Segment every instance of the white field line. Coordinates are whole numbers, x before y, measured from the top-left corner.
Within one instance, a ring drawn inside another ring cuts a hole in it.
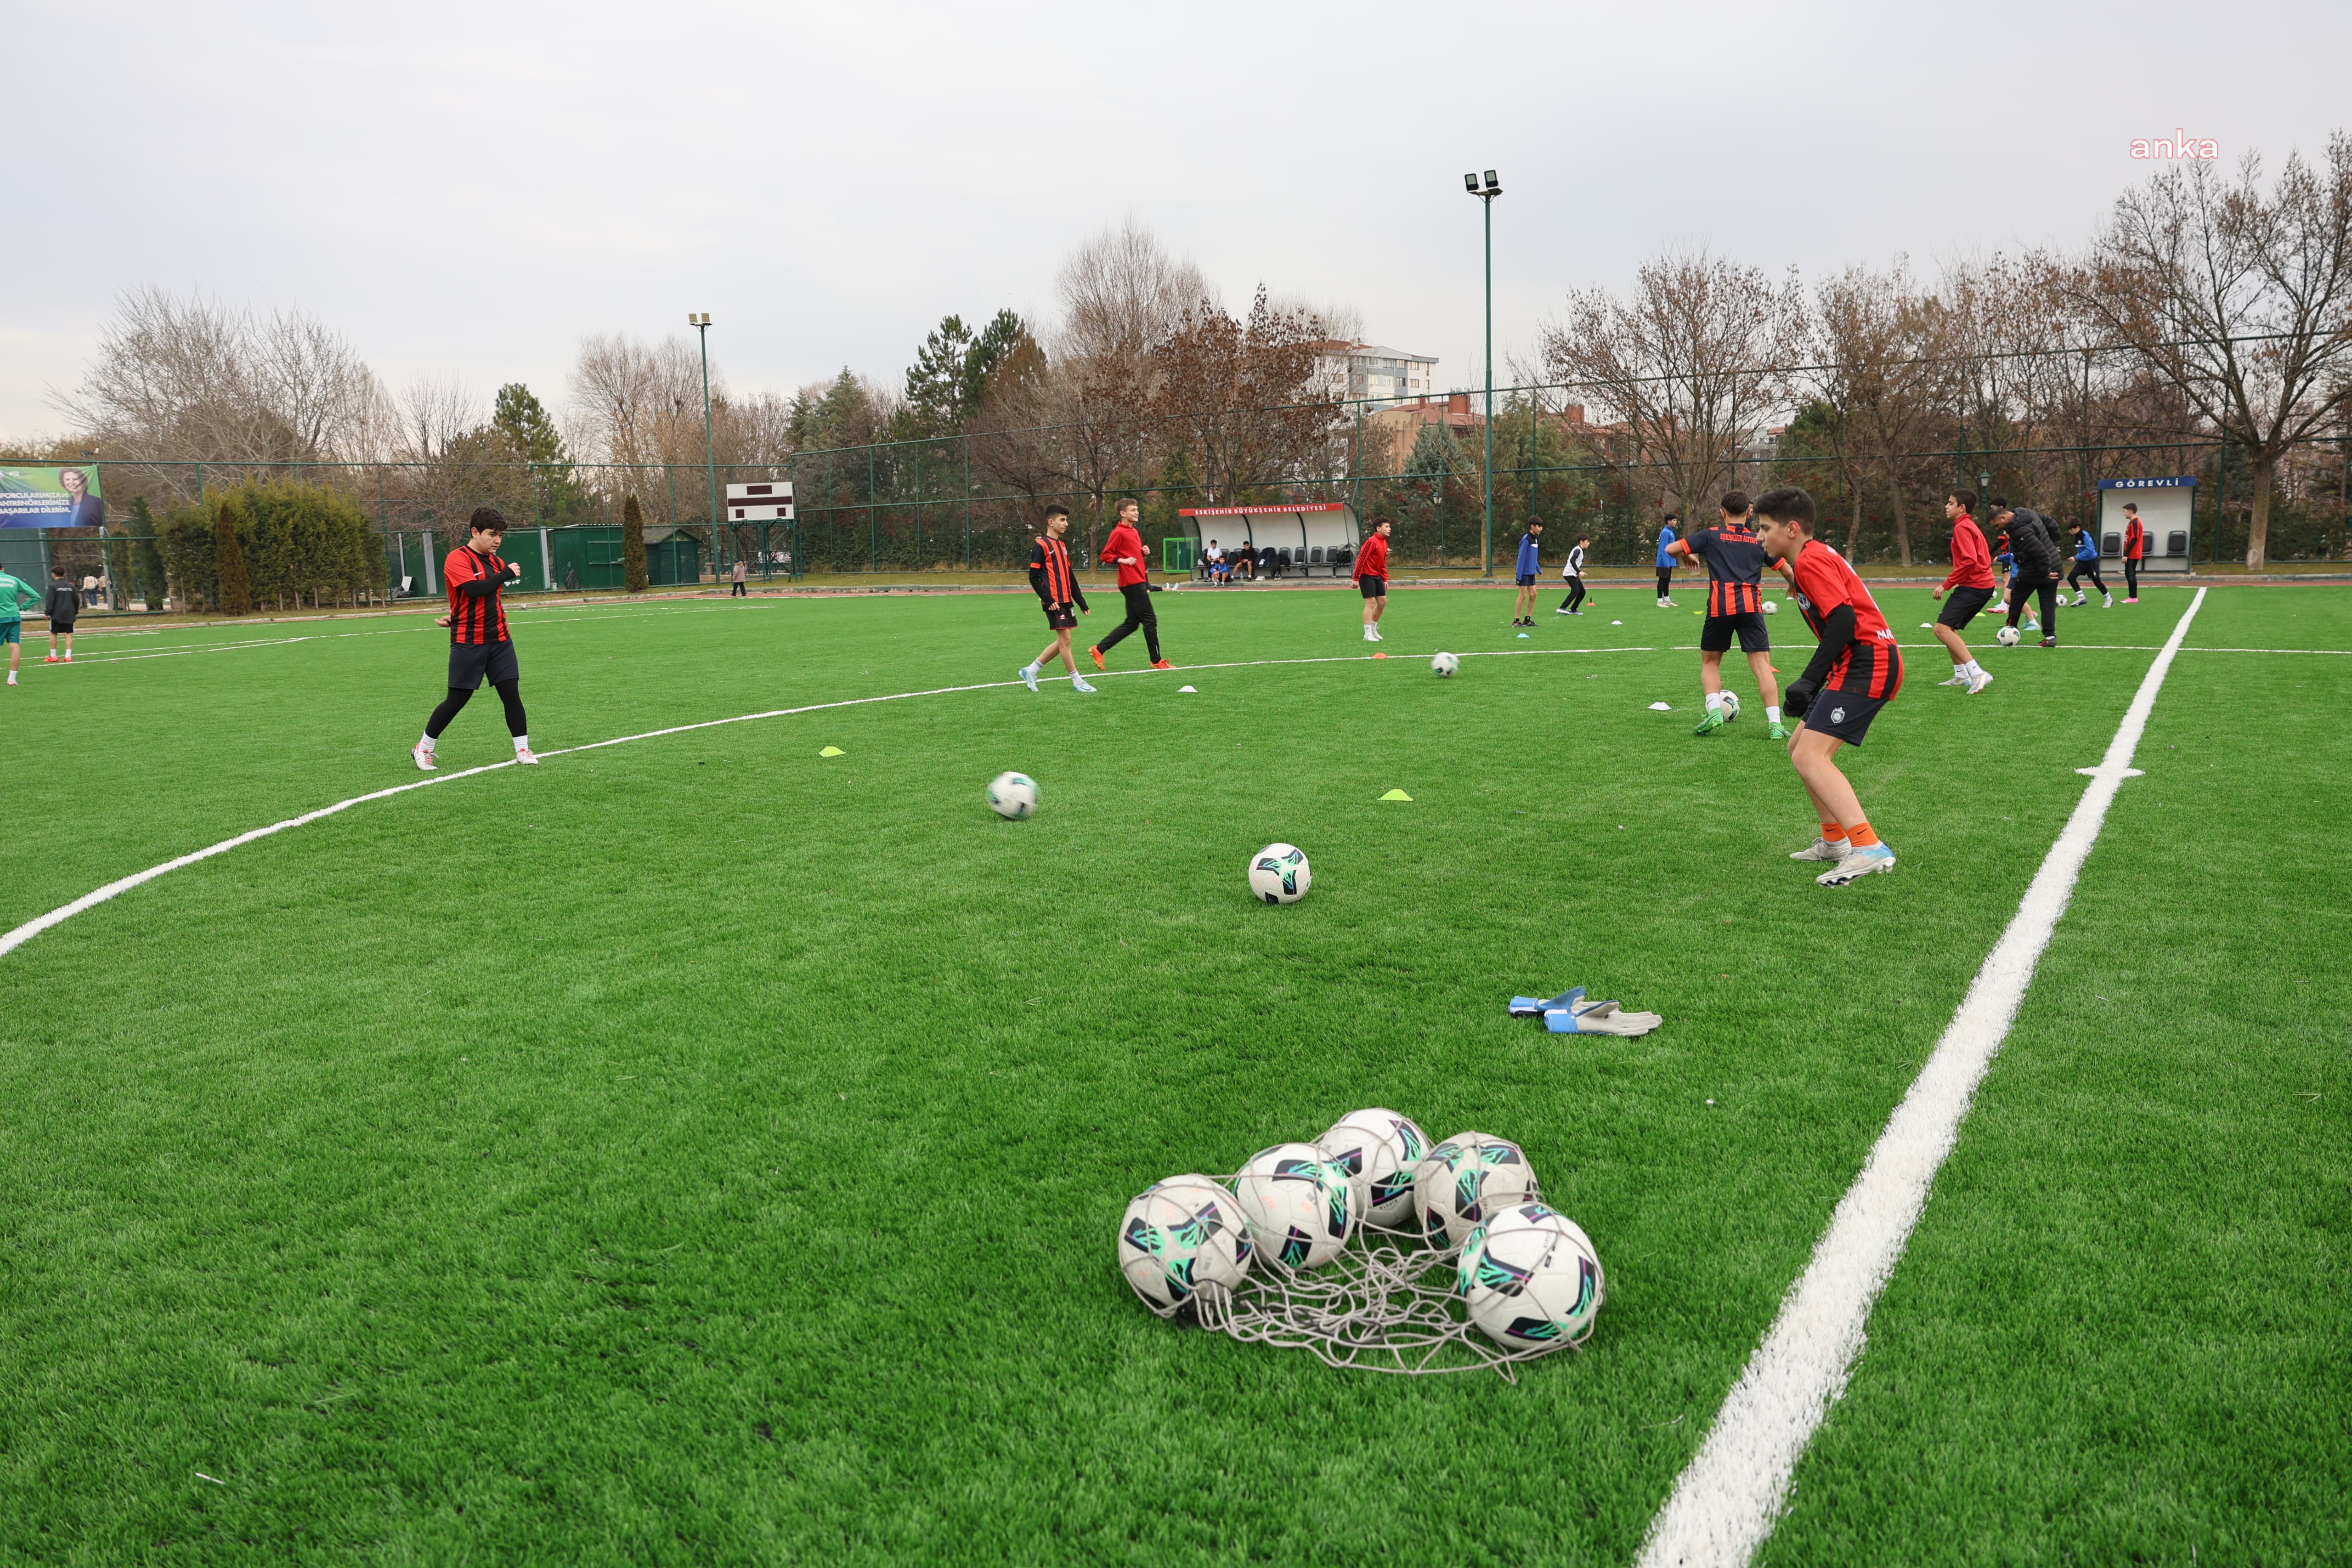
[[[444,629],[425,622],[416,625],[341,633],[318,632],[277,637],[173,645],[164,644],[135,653],[100,653],[79,657],[74,663],[85,664],[278,646],[299,642],[440,631]],[[589,614],[551,607],[530,612],[527,623],[534,626],[578,624],[583,622],[709,613],[719,606],[697,606],[601,614]],[[109,632],[102,636],[162,637],[161,632]],[[510,623],[525,616],[525,612],[509,611]],[[562,620],[538,618],[561,616]]]
[[[507,761],[432,776],[359,795],[247,832],[116,880],[0,935],[0,955],[5,955],[46,930],[157,878],[284,831],[334,816],[357,805],[520,765]],[[1018,686],[1017,680],[976,683],[813,704],[678,725],[539,753],[543,760],[696,731],[849,707]],[[1195,665],[1163,673],[1144,669],[1098,673],[1097,679],[1224,668],[1370,661],[1366,655],[1353,655]],[[1630,649],[1499,650],[1504,654],[1539,651],[1548,653],[1655,651]]]
[[[1869,1310],[1900,1258],[1979,1082],[2001,1046],[2120,786],[2169,668],[2204,598],[2201,587],[2146,674],[2090,783],[1932,1054],[1888,1122],[1764,1338],[1724,1402],[1708,1434],[1650,1527],[1639,1562],[1646,1568],[1688,1565],[1740,1568],[1748,1563],[1778,1521],[1793,1472],[1814,1431],[1844,1388],[1851,1365],[1864,1347]]]

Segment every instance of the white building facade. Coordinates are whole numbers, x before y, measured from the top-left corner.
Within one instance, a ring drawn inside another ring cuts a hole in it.
[[[1438,359],[1369,343],[1331,342],[1318,345],[1314,383],[1319,395],[1383,406],[1429,395],[1433,386]]]

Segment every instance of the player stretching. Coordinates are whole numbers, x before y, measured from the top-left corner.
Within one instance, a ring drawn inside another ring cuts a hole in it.
[[[1388,542],[1393,528],[1389,518],[1376,518],[1373,533],[1365,539],[1358,552],[1351,574],[1363,600],[1363,626],[1365,641],[1381,642],[1379,623],[1384,612],[1387,595],[1387,568]]]
[[[1045,510],[1045,532],[1036,539],[1028,570],[1030,583],[1040,600],[1054,637],[1036,658],[1017,672],[1030,689],[1036,692],[1041,666],[1057,658],[1067,667],[1074,689],[1083,693],[1096,690],[1083,679],[1072,650],[1070,634],[1078,614],[1091,611],[1076,581],[1064,537],[1069,525],[1069,509],[1055,502]]]
[[[1738,711],[1727,702],[1721,678],[1722,659],[1736,634],[1765,703],[1770,740],[1787,741],[1790,732],[1783,725],[1779,689],[1770,661],[1769,637],[1761,613],[1761,583],[1765,554],[1751,529],[1752,506],[1743,491],[1732,490],[1722,498],[1720,526],[1696,531],[1673,546],[1675,555],[1705,567],[1709,574],[1706,617],[1703,624],[1701,679],[1706,712],[1693,735],[1705,736],[1728,723]]]
[[[1969,623],[1993,597],[1995,584],[1989,544],[1970,514],[1977,499],[1974,490],[1961,489],[1949,493],[1944,509],[1952,527],[1949,554],[1951,571],[1931,595],[1940,602],[1948,590],[1952,599],[1938,615],[1934,633],[1949,653],[1954,668],[1952,677],[1941,685],[1965,687],[1969,694],[1980,693],[1994,679],[1974,658],[1962,635]]]
[[[1576,543],[1571,547],[1563,568],[1563,581],[1569,584],[1569,593],[1555,613],[1575,616],[1583,614],[1580,604],[1588,595],[1581,574],[1590,540],[1590,533],[1579,533]]]
[[[1516,572],[1517,596],[1512,626],[1532,627],[1535,624],[1532,610],[1538,589],[1539,567],[1539,541],[1543,526],[1540,519],[1531,516],[1528,521],[1527,531],[1518,545]]]
[[[1841,746],[1860,743],[1879,710],[1900,691],[1904,666],[1893,633],[1861,580],[1835,550],[1812,538],[1815,504],[1803,489],[1791,487],[1772,490],[1756,501],[1759,542],[1793,582],[1798,607],[1821,640],[1814,657],[1788,693],[1790,713],[1801,721],[1789,746],[1792,763],[1816,811],[1821,836],[1811,847],[1792,854],[1794,860],[1835,862],[1815,879],[1822,886],[1842,886],[1867,874],[1892,869],[1896,857],[1871,828],[1851,784],[1834,763]]]
[[[1163,670],[1174,668],[1161,655],[1151,595],[1161,590],[1149,580],[1148,556],[1139,531],[1139,502],[1130,496],[1118,501],[1117,520],[1098,560],[1116,563],[1118,583],[1126,606],[1126,618],[1112,633],[1087,650],[1097,669],[1106,668],[1104,654],[1139,627],[1145,636],[1151,668]]]
[[[540,761],[529,747],[525,712],[519,695],[519,668],[503,608],[502,590],[507,581],[521,576],[520,566],[503,562],[498,554],[507,523],[499,510],[484,505],[470,514],[468,544],[450,552],[442,569],[449,597],[449,612],[434,622],[451,630],[446,696],[430,715],[420,742],[412,749],[412,757],[422,771],[435,771],[436,741],[487,677],[500,698],[518,763],[533,766]]]
[[[0,571],[0,639],[6,642],[8,653],[7,686],[17,686],[22,637],[22,611],[27,599],[38,606],[42,597],[35,587]]]

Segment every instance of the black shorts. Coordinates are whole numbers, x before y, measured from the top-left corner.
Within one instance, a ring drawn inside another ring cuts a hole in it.
[[[1045,613],[1050,629],[1057,630],[1075,628],[1077,623],[1075,604],[1055,606],[1047,606]]]
[[[1890,699],[1870,697],[1864,694],[1832,689],[1818,693],[1802,721],[1804,729],[1830,735],[1850,745],[1861,745],[1871,723]]]
[[[1978,614],[1993,599],[1996,590],[1991,588],[1958,587],[1950,590],[1945,605],[1938,616],[1937,624],[1957,631],[1964,629]]]
[[[457,643],[451,644],[447,685],[454,689],[477,690],[486,679],[493,685],[519,679],[518,662],[511,639],[485,644]]]
[[[1384,577],[1365,576],[1358,580],[1362,598],[1369,599],[1386,596],[1387,584]]]
[[[1536,585],[1538,580],[1538,574],[1521,573],[1516,574],[1516,585],[1522,587],[1527,587]]]
[[[48,629],[51,634],[71,636],[75,629],[75,623],[73,619],[58,619],[52,617],[49,622]]]
[[[1769,636],[1761,614],[1756,610],[1730,615],[1706,616],[1703,625],[1700,647],[1704,652],[1721,653],[1728,650],[1736,632],[1743,654],[1769,652]]]

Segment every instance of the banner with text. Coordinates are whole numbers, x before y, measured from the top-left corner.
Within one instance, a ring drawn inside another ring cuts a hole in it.
[[[106,520],[96,468],[65,467],[41,468],[0,466],[0,528],[101,527]]]

